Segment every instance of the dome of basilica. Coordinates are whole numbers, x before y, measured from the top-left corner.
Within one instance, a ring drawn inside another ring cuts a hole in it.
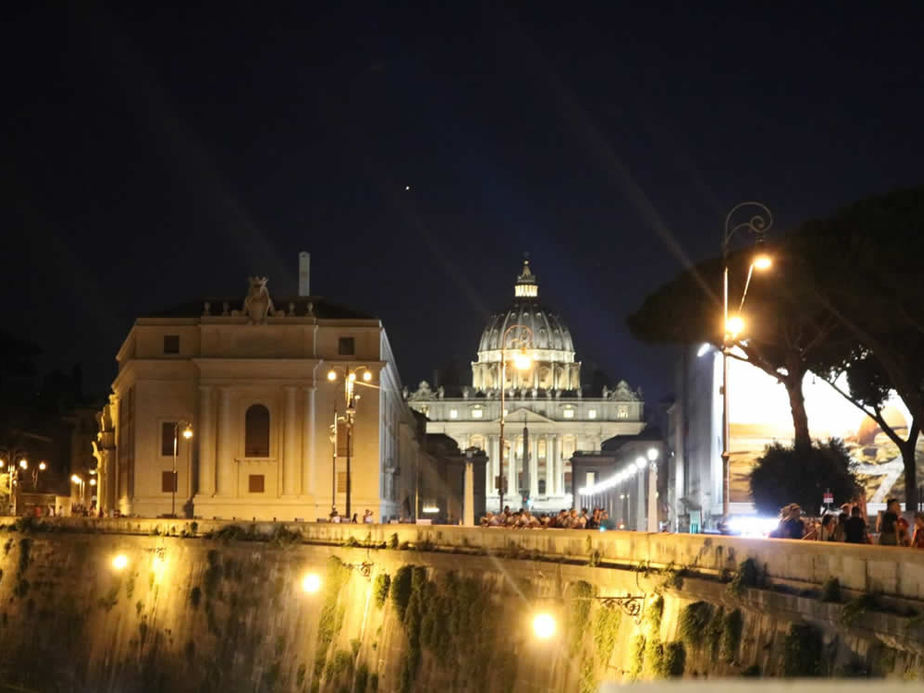
[[[514,303],[505,311],[491,316],[481,336],[478,348],[478,361],[473,364],[473,385],[476,390],[487,390],[498,386],[501,377],[497,369],[500,363],[502,346],[508,350],[526,348],[536,365],[533,375],[508,374],[507,379],[516,386],[527,385],[540,389],[557,389],[568,390],[578,388],[580,363],[575,361],[575,351],[570,331],[561,318],[539,303],[537,280],[526,259],[514,288]]]
[[[512,305],[505,311],[491,316],[482,334],[478,348],[479,352],[500,350],[502,337],[509,327],[516,325],[528,328],[531,334],[530,348],[535,349],[561,351],[575,353],[570,331],[558,315],[551,312],[539,303],[537,281],[526,260],[515,287],[515,299]],[[514,335],[508,334],[506,347],[517,346],[511,340]]]

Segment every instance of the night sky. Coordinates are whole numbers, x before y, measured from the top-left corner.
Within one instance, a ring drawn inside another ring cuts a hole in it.
[[[924,67],[921,5],[895,3],[851,13],[854,3],[734,3],[661,3],[658,8],[633,8],[627,3],[525,3],[517,10],[479,3],[292,3],[283,11],[273,3],[164,8],[155,3],[18,4],[3,10],[2,206],[0,256],[5,312],[0,328],[28,337],[44,348],[43,369],[83,363],[88,389],[103,394],[115,373],[114,356],[135,316],[204,295],[245,295],[248,274],[266,274],[275,296],[296,292],[298,250],[312,252],[312,291],[382,317],[406,384],[413,385],[453,358],[467,365],[489,312],[507,307],[524,251],[529,251],[544,302],[560,312],[572,330],[579,358],[644,388],[647,400],[659,400],[673,388],[670,350],[644,347],[629,336],[624,319],[649,292],[688,263],[717,253],[725,211],[741,200],[760,199],[774,210],[780,230],[864,196],[922,182]]]

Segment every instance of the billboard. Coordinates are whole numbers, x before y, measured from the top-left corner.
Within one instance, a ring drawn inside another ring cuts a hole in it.
[[[809,372],[802,383],[810,432],[813,439],[839,438],[843,440],[856,464],[856,470],[865,488],[868,502],[884,502],[889,496],[904,499],[903,466],[900,451],[875,422],[823,380]],[[758,368],[736,359],[729,359],[729,399],[731,502],[750,502],[748,477],[756,459],[769,443],[793,444],[793,425],[788,395],[783,385]],[[906,436],[911,420],[907,407],[894,395],[884,407],[884,418],[902,437]],[[924,458],[924,444],[919,438],[917,452],[918,465]]]

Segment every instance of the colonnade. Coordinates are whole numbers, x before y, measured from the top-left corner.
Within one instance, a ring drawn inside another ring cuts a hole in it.
[[[564,475],[563,443],[561,434],[529,433],[529,456],[528,465],[530,489],[530,498],[539,497],[539,474],[538,465],[540,458],[540,440],[545,442],[545,454],[543,458],[546,462],[544,471],[545,489],[544,496],[561,496],[565,494]],[[518,434],[510,437],[505,437],[505,442],[508,447],[507,461],[505,465],[505,474],[508,478],[508,487],[505,495],[514,495],[517,491],[514,481],[518,478],[517,474],[523,467],[522,447],[522,439]],[[497,496],[495,481],[500,474],[500,444],[499,435],[492,434],[485,437],[487,442],[486,450],[489,460],[489,472],[486,476],[486,496]],[[511,467],[515,467],[516,471],[512,471]]]

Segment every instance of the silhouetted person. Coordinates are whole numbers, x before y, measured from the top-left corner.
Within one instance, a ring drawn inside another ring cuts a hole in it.
[[[851,517],[846,521],[844,529],[845,542],[850,543],[869,543],[867,527],[866,523],[861,516],[859,507],[855,506],[851,510]]]

